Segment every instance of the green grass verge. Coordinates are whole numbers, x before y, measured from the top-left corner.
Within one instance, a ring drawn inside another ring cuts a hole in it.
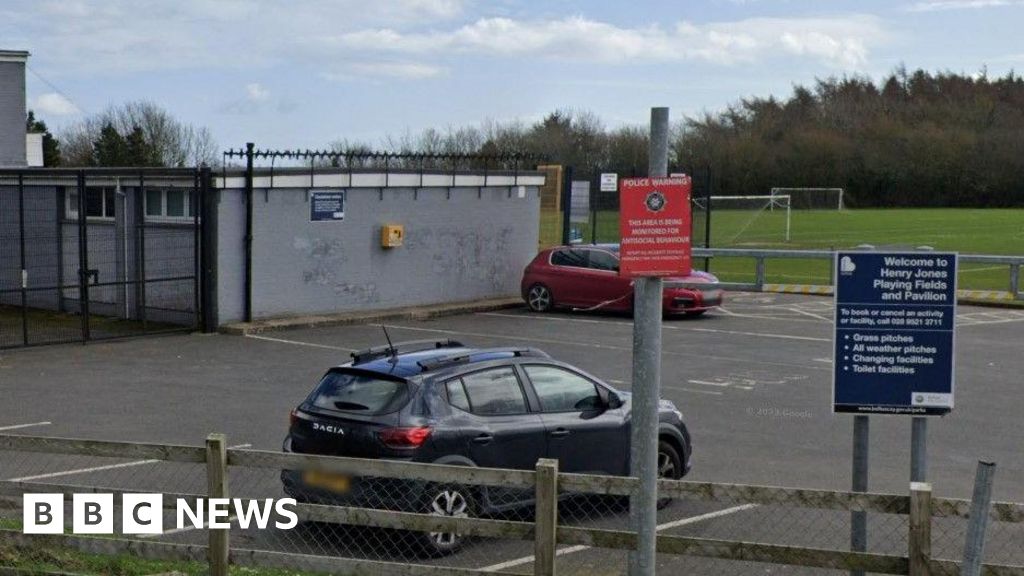
[[[110,576],[144,576],[174,572],[195,576],[208,575],[208,564],[200,562],[172,561],[147,559],[126,554],[114,555],[105,555],[82,552],[71,548],[52,545],[48,543],[30,547],[16,546],[0,541],[0,567],[10,568],[27,573],[43,573],[50,572]],[[259,569],[232,566],[230,573],[237,576],[316,576],[316,573],[279,569]],[[18,518],[0,517],[0,530],[22,531],[22,521]]]
[[[711,214],[711,246],[725,248],[806,249],[851,248],[862,244],[907,248],[930,246],[936,249],[975,254],[1024,255],[1024,209],[853,209],[849,210],[792,210],[790,240],[785,237],[786,226],[785,211],[717,210]],[[768,281],[778,283],[825,284],[829,282],[830,265],[824,261],[802,260],[769,260],[767,265]],[[1009,283],[1008,267],[977,264],[961,264],[959,286],[964,289],[1007,290]],[[574,224],[586,242],[616,242],[618,238],[618,212],[601,210],[591,222]],[[727,281],[752,281],[754,277],[753,259],[722,258],[711,263],[711,270]],[[542,243],[549,245],[559,243],[561,226],[556,214],[546,213],[541,217]],[[694,224],[694,245],[703,244],[704,216],[696,214]]]
[[[209,573],[207,564],[200,562],[168,561],[140,558],[126,554],[116,555],[104,555],[87,553],[69,548],[50,546],[39,546],[23,547],[0,543],[0,566],[28,573],[67,573],[84,575],[111,576],[145,576],[175,572],[193,576],[203,576]],[[235,576],[313,576],[313,573],[281,569],[263,569],[232,566],[229,573]]]

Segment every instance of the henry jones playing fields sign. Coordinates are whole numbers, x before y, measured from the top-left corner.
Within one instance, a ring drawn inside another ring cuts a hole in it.
[[[690,176],[667,178],[641,178],[623,179],[620,184],[620,276],[633,277],[662,276],[687,276],[691,270],[690,198],[692,186]]]

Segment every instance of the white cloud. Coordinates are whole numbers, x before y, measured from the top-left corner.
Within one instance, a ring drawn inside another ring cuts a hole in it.
[[[929,0],[915,3],[910,5],[906,9],[912,12],[924,12],[987,8],[1009,6],[1020,6],[1024,5],[1024,1],[1018,0]]]
[[[29,104],[29,108],[35,111],[40,115],[61,116],[77,114],[81,111],[69,100],[59,93],[52,92],[43,94],[31,100]]]
[[[246,85],[246,98],[253,102],[259,102],[267,100],[270,95],[270,91],[258,83],[250,83]]]
[[[470,0],[303,0],[300,6],[278,0],[184,0],[143,3],[134,0],[3,0],[0,4],[0,34],[7,45],[33,47],[33,61],[52,70],[66,70],[79,74],[111,73],[124,74],[139,71],[206,68],[213,69],[271,66],[287,60],[326,64],[339,55],[310,51],[305,39],[373,26],[387,26],[399,29],[442,23],[462,15]]]
[[[422,63],[408,62],[366,62],[352,64],[338,71],[322,72],[321,77],[334,81],[348,81],[359,77],[380,78],[391,78],[409,80],[416,80],[437,77],[447,72],[444,68]]]
[[[572,17],[559,20],[523,21],[506,18],[484,18],[452,30],[423,33],[405,33],[390,28],[361,30],[318,39],[324,46],[370,52],[486,54],[500,56],[530,56],[605,63],[696,60],[720,64],[758,61],[774,55],[810,57],[840,69],[856,69],[866,65],[870,45],[883,41],[885,34],[878,20],[870,15],[831,18],[761,18],[730,22],[699,24],[681,22],[669,30],[656,26],[626,28],[581,17]]]

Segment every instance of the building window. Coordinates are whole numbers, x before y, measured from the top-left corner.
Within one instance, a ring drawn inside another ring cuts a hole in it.
[[[109,187],[87,187],[85,192],[86,216],[91,219],[114,219],[116,211],[116,197],[115,188]],[[65,196],[67,217],[71,219],[77,219],[79,215],[79,195],[78,190],[68,192]]]
[[[145,195],[145,213],[147,218],[160,219],[191,219],[193,215],[191,203],[191,191],[183,189],[147,189]]]

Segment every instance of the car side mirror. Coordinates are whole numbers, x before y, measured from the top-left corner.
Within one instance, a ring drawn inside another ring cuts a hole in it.
[[[622,401],[616,393],[609,391],[606,400],[605,398],[605,403],[608,409],[616,409],[622,407]]]

